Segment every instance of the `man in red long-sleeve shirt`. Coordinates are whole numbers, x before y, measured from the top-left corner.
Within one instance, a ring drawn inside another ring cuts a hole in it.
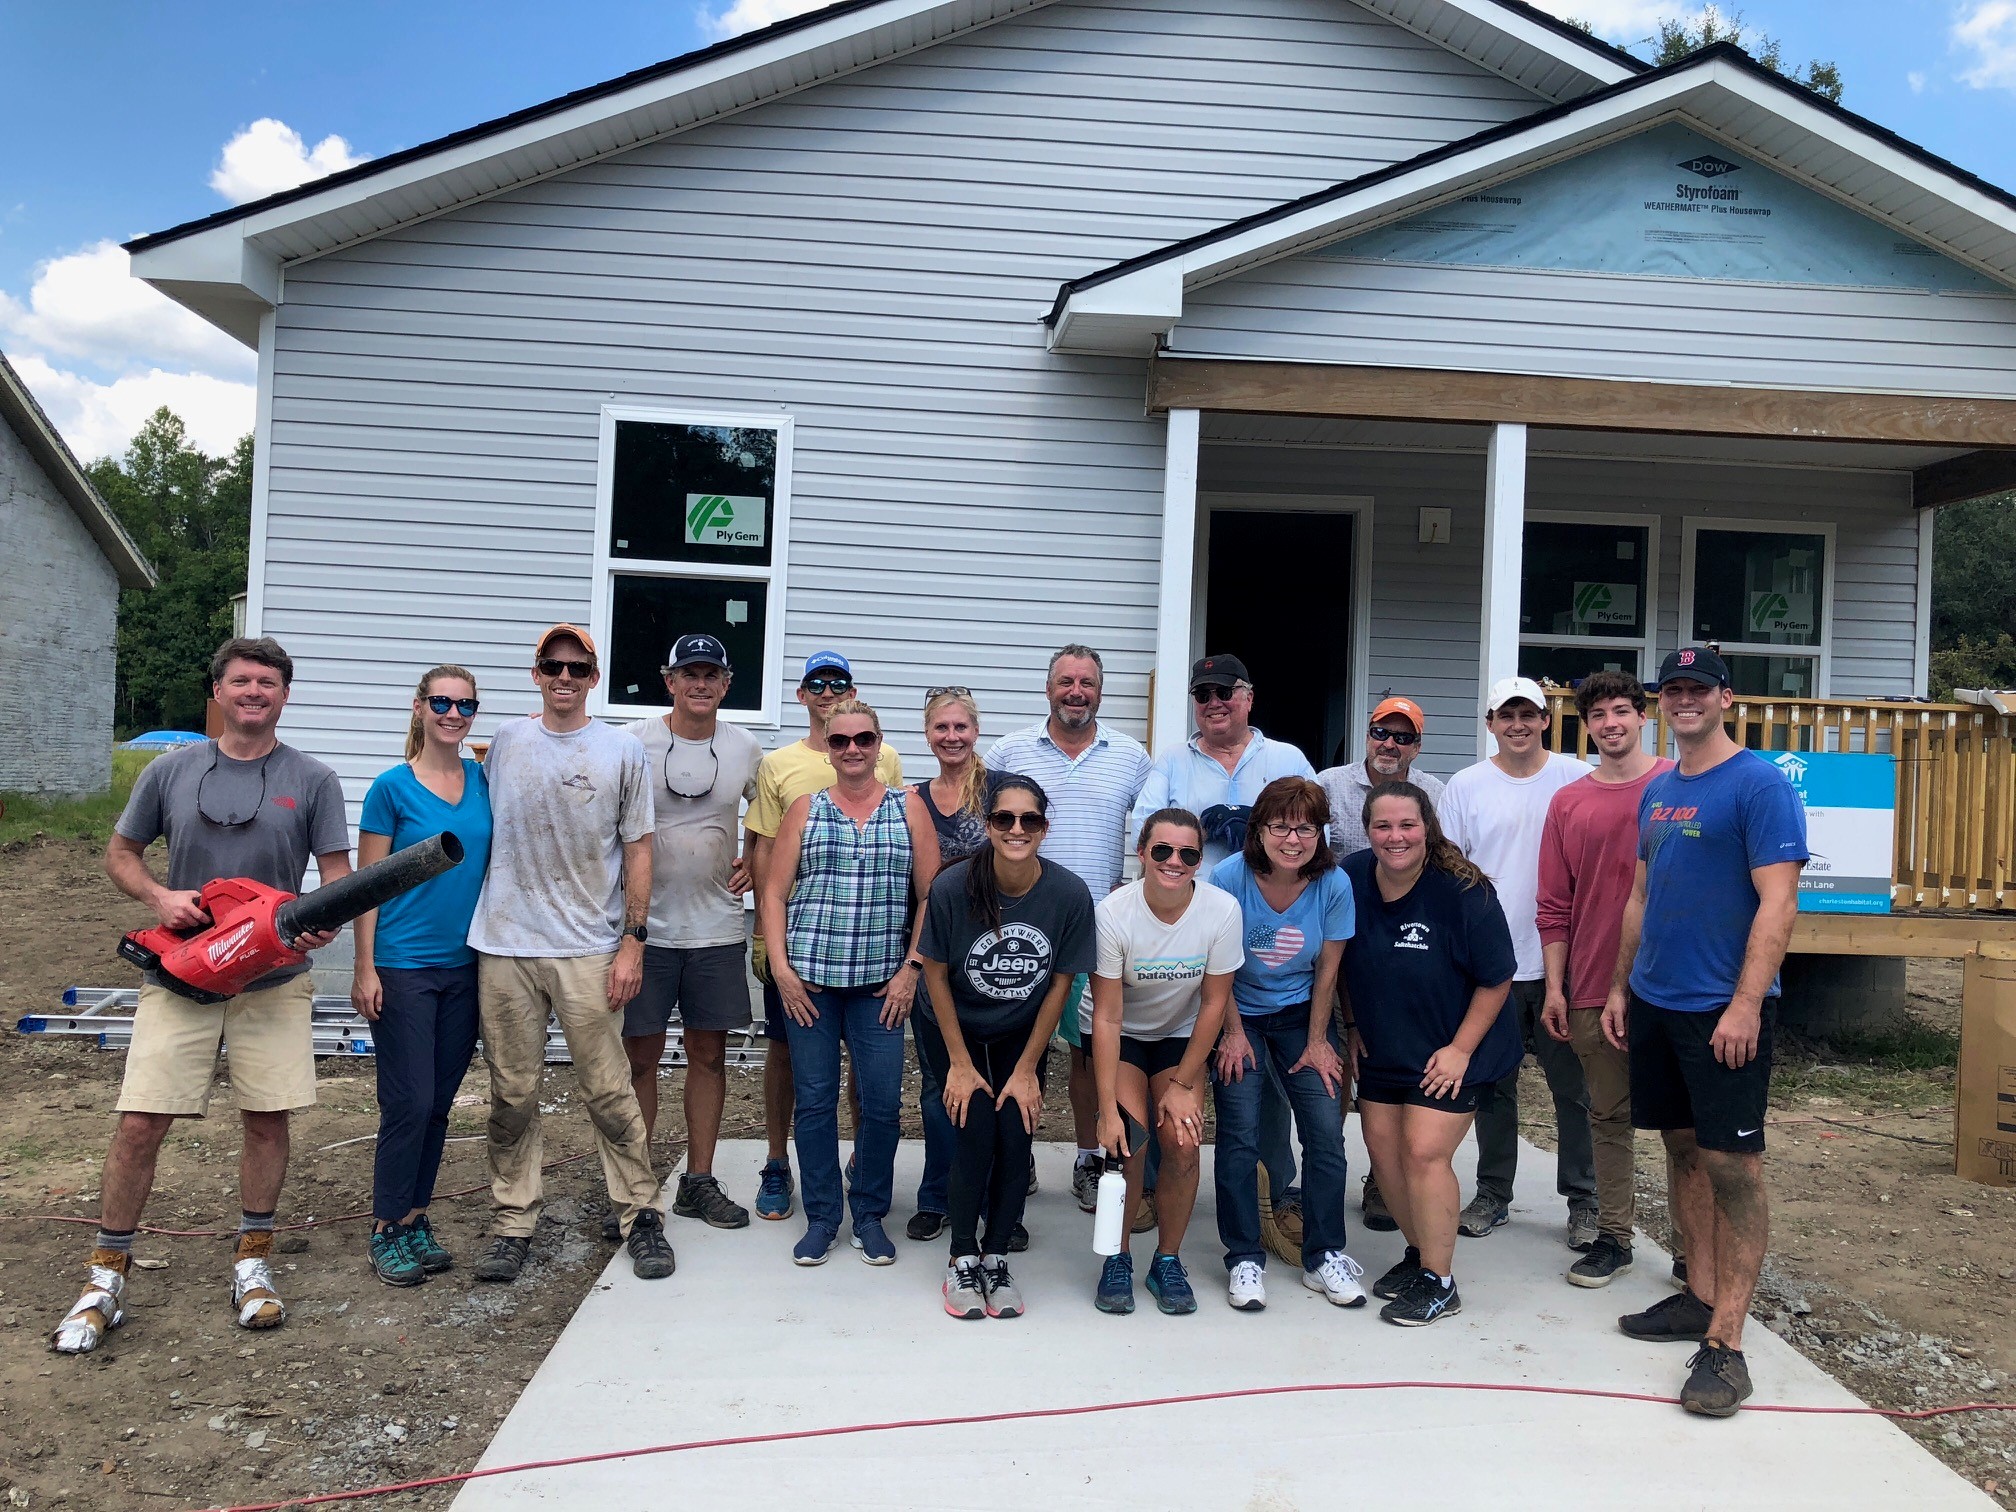
[[[1598,1202],[1598,1240],[1566,1273],[1570,1284],[1599,1288],[1632,1268],[1635,1167],[1627,1053],[1608,1044],[1599,1019],[1614,974],[1622,920],[1637,866],[1640,800],[1650,779],[1674,764],[1641,748],[1648,699],[1639,677],[1605,670],[1585,678],[1576,689],[1576,707],[1600,762],[1587,779],[1563,787],[1551,799],[1541,840],[1537,918],[1546,974],[1542,1024],[1555,1039],[1571,1043],[1581,1063],[1588,1090]]]

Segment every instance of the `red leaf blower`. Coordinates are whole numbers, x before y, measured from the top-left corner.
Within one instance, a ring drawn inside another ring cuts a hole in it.
[[[452,868],[463,860],[464,848],[453,832],[443,832],[301,896],[243,878],[217,878],[199,890],[200,905],[212,921],[208,926],[186,933],[159,926],[130,933],[121,940],[117,955],[142,970],[156,973],[165,987],[199,1004],[214,1004],[228,1000],[271,971],[307,963],[308,957],[291,944],[303,933],[332,931]]]

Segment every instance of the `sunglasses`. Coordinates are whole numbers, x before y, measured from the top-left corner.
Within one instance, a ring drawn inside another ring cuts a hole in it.
[[[1237,690],[1236,686],[1219,684],[1208,684],[1191,689],[1191,696],[1200,707],[1214,701],[1229,702]]]
[[[1019,827],[1024,834],[1040,834],[1047,830],[1048,820],[1044,815],[1034,812],[1017,812],[1005,810],[996,810],[987,814],[987,823],[996,833],[1007,834]]]
[[[1395,730],[1379,725],[1373,725],[1368,730],[1368,738],[1376,742],[1388,742],[1405,747],[1411,747],[1419,745],[1421,736],[1417,733]]]
[[[881,735],[873,730],[859,732],[851,736],[845,734],[829,733],[825,741],[830,752],[839,753],[847,750],[850,745],[863,750],[871,749],[881,741]]]
[[[443,695],[430,695],[426,701],[428,708],[436,715],[445,715],[452,709],[465,718],[471,718],[479,711],[480,703],[476,698],[464,698],[456,699]]]
[[[852,678],[844,674],[830,677],[812,676],[804,678],[800,685],[803,690],[816,695],[828,692],[843,693],[851,691],[854,686]]]
[[[680,757],[680,749],[676,741],[667,751],[663,771],[663,775],[667,790],[671,796],[679,799],[693,801],[710,797],[719,773],[718,755],[714,752],[714,742],[710,737],[704,753],[711,767],[705,784],[699,783],[697,769],[689,771],[683,767],[675,773],[675,761]]]
[[[251,823],[258,815],[265,802],[267,790],[267,767],[271,753],[261,759],[259,765],[259,794],[242,814],[228,796],[205,792],[208,782],[217,775],[222,750],[213,743],[213,754],[210,764],[198,781],[195,798],[198,813],[205,821],[223,828],[235,828]]]
[[[557,678],[564,672],[578,680],[585,680],[595,673],[596,665],[593,661],[541,658],[535,665],[541,675],[551,678]]]
[[[1184,866],[1194,867],[1200,864],[1204,854],[1200,848],[1186,846],[1179,847],[1166,843],[1155,843],[1148,847],[1149,858],[1156,863],[1166,862],[1173,856],[1177,857]]]

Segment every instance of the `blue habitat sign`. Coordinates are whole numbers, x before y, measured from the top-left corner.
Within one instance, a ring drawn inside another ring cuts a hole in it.
[[[1764,754],[1790,781],[1806,809],[1810,858],[1799,879],[1798,908],[1804,912],[1878,914],[1890,912],[1894,869],[1895,765],[1892,757],[1878,754],[1784,752]]]

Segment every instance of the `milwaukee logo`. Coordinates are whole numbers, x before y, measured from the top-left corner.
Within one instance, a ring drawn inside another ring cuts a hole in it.
[[[250,942],[256,926],[256,921],[247,920],[210,943],[204,951],[206,961],[213,968],[225,968],[239,957]]]

